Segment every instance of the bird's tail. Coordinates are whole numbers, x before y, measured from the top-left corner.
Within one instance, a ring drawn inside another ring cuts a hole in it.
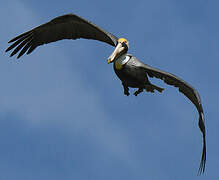
[[[161,92],[165,89],[152,84],[148,84],[146,85],[145,86],[145,90],[148,92],[152,92],[153,94],[155,89],[156,90],[160,92],[161,93],[163,93]]]

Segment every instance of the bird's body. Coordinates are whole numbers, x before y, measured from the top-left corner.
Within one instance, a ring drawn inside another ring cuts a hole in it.
[[[114,61],[114,70],[116,74],[122,82],[124,84],[129,87],[135,88],[144,87],[144,85],[147,81],[146,74],[142,69],[141,71],[137,63],[139,63],[139,61],[134,57],[130,55],[126,54]]]
[[[57,17],[46,23],[39,26],[16,37],[8,42],[13,44],[7,48],[6,52],[14,49],[10,56],[12,56],[19,52],[18,58],[25,54],[30,54],[35,49],[39,46],[64,39],[73,39],[73,40],[81,38],[97,40],[106,43],[115,47],[115,49],[108,59],[108,63],[114,62],[114,70],[116,74],[122,82],[123,87],[125,95],[129,95],[129,87],[139,89],[134,93],[135,97],[145,89],[148,92],[154,92],[155,90],[162,92],[164,89],[150,83],[148,77],[153,77],[158,78],[162,80],[169,85],[177,87],[181,93],[183,93],[196,107],[199,114],[199,127],[202,133],[203,137],[203,145],[202,156],[199,171],[200,174],[204,172],[205,168],[206,156],[206,146],[205,129],[204,114],[200,97],[197,91],[193,87],[183,80],[175,75],[152,67],[148,65],[143,63],[134,56],[127,54],[129,46],[128,41],[124,38],[118,38],[112,34],[102,29],[96,25],[77,15],[73,14],[69,14]]]
[[[143,89],[144,89],[149,92],[154,92],[155,89],[159,91],[160,92],[162,92],[163,89],[156,86],[150,83],[149,79],[148,79],[146,70],[144,68],[145,64],[139,60],[134,56],[133,56],[130,54],[124,54],[116,59],[114,62],[114,70],[116,74],[122,82],[122,84],[124,88],[124,93],[125,95],[129,95],[128,89],[129,87],[134,88],[138,88],[138,91],[137,91],[133,94],[137,96]]]

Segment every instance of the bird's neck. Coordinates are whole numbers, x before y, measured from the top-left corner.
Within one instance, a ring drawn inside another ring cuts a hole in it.
[[[120,56],[114,61],[115,65],[115,68],[118,70],[122,69],[123,65],[124,65],[129,61],[130,57],[126,52],[125,54],[124,54]]]

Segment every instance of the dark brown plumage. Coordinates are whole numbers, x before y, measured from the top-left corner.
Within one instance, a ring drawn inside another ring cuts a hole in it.
[[[29,54],[37,47],[41,45],[65,39],[76,39],[81,38],[97,40],[107,43],[116,47],[118,38],[111,34],[105,31],[94,24],[74,14],[68,14],[66,15],[60,16],[48,22],[18,36],[9,41],[9,43],[14,42],[5,52],[9,51],[14,48],[15,48],[10,56],[14,55],[20,50],[21,50],[17,58],[21,57],[25,53]]]

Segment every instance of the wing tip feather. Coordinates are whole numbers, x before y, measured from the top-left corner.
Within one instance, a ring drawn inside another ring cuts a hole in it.
[[[199,116],[199,127],[202,133],[203,137],[203,142],[202,155],[200,164],[198,172],[198,175],[200,175],[204,174],[205,170],[206,162],[206,134],[205,129],[204,118],[204,114],[205,113],[201,112],[199,114],[200,118]]]

